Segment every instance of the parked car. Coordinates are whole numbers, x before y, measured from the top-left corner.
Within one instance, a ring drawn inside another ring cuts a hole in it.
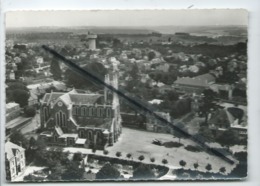
[[[155,139],[152,141],[152,145],[153,144],[161,146],[162,144],[163,143],[159,140]]]

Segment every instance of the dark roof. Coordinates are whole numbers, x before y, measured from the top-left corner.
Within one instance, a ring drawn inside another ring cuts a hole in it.
[[[226,109],[228,110],[227,111],[236,119],[242,120],[240,119],[242,119],[244,115],[244,111],[242,109],[234,107],[230,107]]]

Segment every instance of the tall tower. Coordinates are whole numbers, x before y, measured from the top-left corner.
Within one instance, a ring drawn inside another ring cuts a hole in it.
[[[115,121],[114,130],[114,139],[118,139],[118,138],[121,133],[122,129],[121,123],[122,121],[120,113],[120,104],[118,94],[115,92],[113,92],[113,103],[112,101],[114,112]],[[117,63],[113,63],[113,78],[111,83],[114,88],[118,90],[118,73],[119,73],[118,69],[118,65]]]
[[[96,43],[97,35],[93,34],[88,34],[87,39],[88,39],[89,49],[92,50],[96,50]]]

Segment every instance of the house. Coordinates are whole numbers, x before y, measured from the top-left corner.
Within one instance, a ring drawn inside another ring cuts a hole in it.
[[[164,63],[162,64],[158,64],[160,65],[156,66],[156,70],[166,72],[170,71],[169,70],[170,66],[168,63]]]
[[[200,94],[204,91],[203,90],[208,88],[214,83],[215,83],[216,78],[211,74],[207,73],[207,74],[200,75],[192,78],[188,77],[186,77],[178,78],[174,83],[174,87],[176,91],[187,93],[195,93]]]
[[[26,165],[25,154],[25,150],[24,148],[13,143],[9,141],[5,143],[5,158],[6,168],[5,166],[6,172],[6,178],[8,181],[12,181],[20,174],[24,172]]]
[[[243,138],[247,136],[247,110],[246,106],[233,106],[230,104],[226,104],[223,109],[219,109],[210,114],[208,124],[209,124],[209,128],[216,133],[220,131],[231,130],[235,131],[239,136],[241,138]]]
[[[217,83],[210,85],[210,87],[209,88],[215,92],[219,94],[220,98],[225,99],[232,100],[233,95],[233,91],[234,87],[232,85],[226,84],[218,84]]]
[[[6,123],[20,116],[20,108],[19,104],[12,102],[8,103],[6,105]]]
[[[45,131],[40,134],[41,138],[45,140],[47,144],[51,145],[66,146],[74,146],[104,150],[109,145],[113,145],[118,139],[121,133],[121,120],[119,104],[119,100],[117,94],[109,92],[105,87],[104,94],[90,93],[81,93],[74,89],[71,91],[66,93],[60,92],[56,92],[46,93],[42,101],[40,109],[41,128]],[[118,89],[118,72],[115,67],[112,75],[110,74],[105,77],[105,82]]]

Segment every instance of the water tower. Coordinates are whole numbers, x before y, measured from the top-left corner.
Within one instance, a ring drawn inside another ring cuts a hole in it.
[[[88,34],[87,37],[88,42],[89,46],[89,49],[92,50],[96,50],[96,43],[97,35],[95,34]]]

